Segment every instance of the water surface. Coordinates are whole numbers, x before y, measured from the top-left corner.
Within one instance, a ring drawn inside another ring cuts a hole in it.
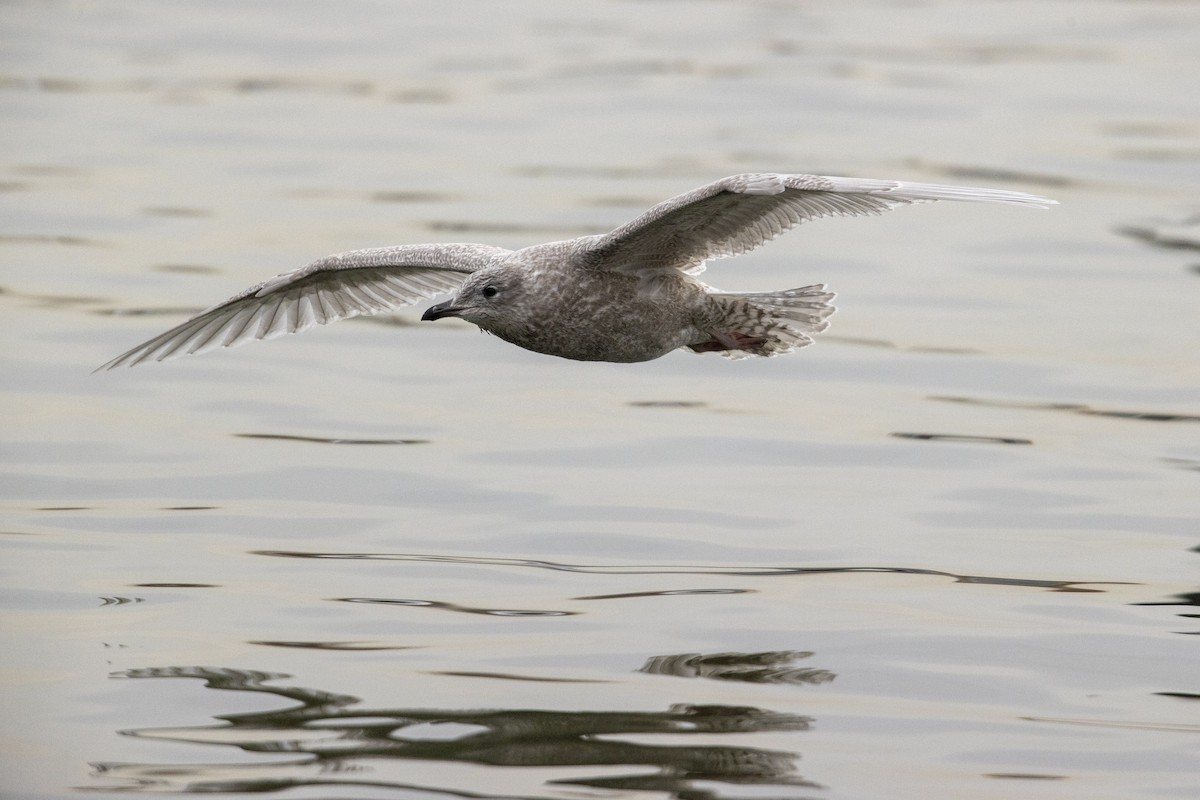
[[[4,720],[0,735],[6,798],[248,792],[284,798],[1184,798],[1198,791],[1195,549],[1200,508],[1200,283],[1195,191],[1200,179],[1195,6],[1168,2],[575,2],[352,3],[8,3],[1,11],[8,45],[0,55],[3,349]],[[750,256],[710,265],[709,281],[731,291],[830,283],[841,309],[820,344],[792,357],[737,363],[679,353],[645,365],[577,364],[521,351],[463,324],[418,324],[419,309],[164,365],[89,376],[94,366],[245,286],[333,251],[404,242],[474,240],[510,247],[611,229],[654,202],[727,174],[748,170],[816,172],[998,186],[1059,199],[1053,211],[940,204],[806,226]]]

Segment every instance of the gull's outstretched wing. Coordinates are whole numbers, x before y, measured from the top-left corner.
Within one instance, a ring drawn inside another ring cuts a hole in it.
[[[1013,191],[879,180],[792,174],[742,174],[725,178],[656,205],[637,218],[607,234],[595,237],[585,251],[589,267],[634,273],[672,268],[696,273],[706,259],[740,255],[770,241],[797,224],[822,217],[879,214],[903,205],[940,200],[1001,203],[1043,207],[1056,204],[1053,200]]]
[[[510,253],[502,248],[471,244],[427,244],[365,249],[329,256],[300,269],[284,273],[248,289],[104,364],[97,371],[203,352],[220,347],[234,346],[253,339],[268,339],[342,319],[394,309],[456,289],[469,274],[487,265],[491,259]]]

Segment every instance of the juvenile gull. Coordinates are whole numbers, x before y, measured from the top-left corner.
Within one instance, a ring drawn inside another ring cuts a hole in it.
[[[1001,203],[1046,207],[1055,201],[1019,192],[892,181],[793,174],[743,174],[724,178],[659,204],[612,232],[511,250],[479,244],[424,244],[365,249],[332,255],[252,287],[106,363],[99,369],[157,361],[300,331],[328,322],[407,306],[442,293],[456,292],[451,300],[428,307],[421,320],[459,317],[524,349],[584,361],[640,362],[655,359],[679,348],[734,358],[783,354],[812,343],[811,335],[825,330],[835,309],[824,283],[775,292],[725,293],[698,280],[707,260],[741,255],[771,240],[797,224],[821,217],[878,214],[903,205],[940,200]]]

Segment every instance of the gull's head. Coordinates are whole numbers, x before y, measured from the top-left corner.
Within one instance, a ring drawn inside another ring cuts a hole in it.
[[[492,331],[509,327],[522,316],[525,277],[520,270],[506,265],[491,267],[472,273],[465,281],[452,299],[429,307],[422,316],[421,320],[430,321],[448,317],[458,317],[474,324],[485,330]]]

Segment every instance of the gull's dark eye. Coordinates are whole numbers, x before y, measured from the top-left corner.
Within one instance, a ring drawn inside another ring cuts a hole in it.
[[[482,295],[486,298],[492,298],[496,296],[499,292],[498,288],[492,285],[488,285],[482,288]]]

